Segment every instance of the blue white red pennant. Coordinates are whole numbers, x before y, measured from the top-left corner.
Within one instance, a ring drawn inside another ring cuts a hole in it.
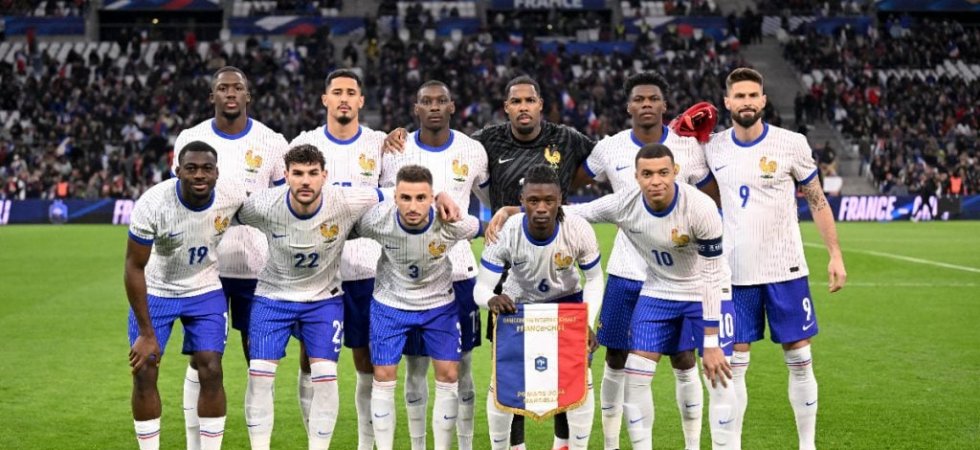
[[[587,393],[588,347],[588,322],[587,305],[582,303],[563,303],[559,304],[531,304],[517,305],[517,313],[497,316],[495,320],[493,380],[496,405],[503,410],[540,420],[574,408],[582,404]]]

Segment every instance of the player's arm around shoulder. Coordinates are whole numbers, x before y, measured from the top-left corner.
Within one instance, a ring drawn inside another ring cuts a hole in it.
[[[802,185],[801,189],[812,213],[813,219],[829,254],[828,273],[829,284],[828,288],[831,293],[836,292],[844,287],[847,277],[833,214],[820,184],[818,177],[814,177],[807,183]]]
[[[473,216],[467,215],[457,222],[443,224],[441,230],[445,238],[450,241],[471,240],[480,235],[482,231],[482,225],[479,219]]]

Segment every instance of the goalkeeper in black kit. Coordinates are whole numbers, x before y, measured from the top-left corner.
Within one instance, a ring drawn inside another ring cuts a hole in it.
[[[548,164],[558,173],[563,201],[567,198],[569,189],[592,181],[583,169],[583,164],[593,149],[595,142],[580,132],[568,126],[542,121],[543,103],[540,87],[535,80],[527,76],[520,76],[511,80],[506,87],[505,111],[509,119],[508,123],[487,126],[470,136],[486,148],[488,160],[490,208],[494,212],[505,206],[519,206],[523,180],[527,169],[539,164]],[[553,448],[560,449],[567,447],[568,431],[567,419],[563,413],[555,418],[555,437]],[[524,421],[522,416],[515,416],[511,431],[511,444],[513,449],[524,449]],[[407,132],[403,129],[396,129],[391,132],[385,142],[386,149],[403,150]],[[488,340],[492,335],[492,329],[488,326]]]

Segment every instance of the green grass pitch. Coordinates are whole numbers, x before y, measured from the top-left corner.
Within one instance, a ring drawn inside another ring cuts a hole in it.
[[[833,296],[826,293],[826,255],[813,224],[803,224],[808,258],[821,331],[814,344],[815,369],[820,387],[818,445],[825,449],[980,449],[980,399],[976,387],[980,377],[980,331],[980,226],[975,222],[950,223],[870,223],[838,225],[850,280],[847,289]],[[129,404],[131,381],[127,364],[126,303],[122,281],[126,229],[122,226],[0,226],[0,449],[136,449]],[[766,341],[756,345],[748,375],[750,396],[743,441],[746,449],[795,449],[795,428],[786,393],[787,375],[778,347]],[[304,449],[306,444],[296,399],[297,348],[294,341],[278,373],[274,449]],[[181,334],[176,331],[161,369],[160,386],[164,405],[162,447],[168,449],[183,448],[182,380],[186,359],[179,354]],[[237,333],[229,337],[224,369],[229,409],[224,448],[249,448],[242,408],[247,375]],[[683,448],[670,365],[664,363],[654,381],[656,415],[654,443],[658,448]],[[356,448],[356,422],[353,404],[353,367],[346,349],[340,359],[341,409],[333,448]],[[477,388],[476,448],[487,448],[484,404],[489,373],[488,350],[484,345],[474,355]],[[529,449],[550,449],[551,423],[528,423]],[[397,448],[409,449],[404,409],[399,409]],[[597,227],[604,254],[608,257],[614,231],[613,227]],[[601,448],[601,427],[597,408],[591,448]],[[597,388],[602,373],[602,350],[592,366]],[[708,425],[703,426],[703,448],[709,448]],[[623,448],[629,448],[626,432],[622,432]]]

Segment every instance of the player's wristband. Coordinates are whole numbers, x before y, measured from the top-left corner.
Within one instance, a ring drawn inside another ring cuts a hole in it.
[[[704,336],[703,345],[704,348],[719,348],[719,338],[717,334],[713,334]]]

